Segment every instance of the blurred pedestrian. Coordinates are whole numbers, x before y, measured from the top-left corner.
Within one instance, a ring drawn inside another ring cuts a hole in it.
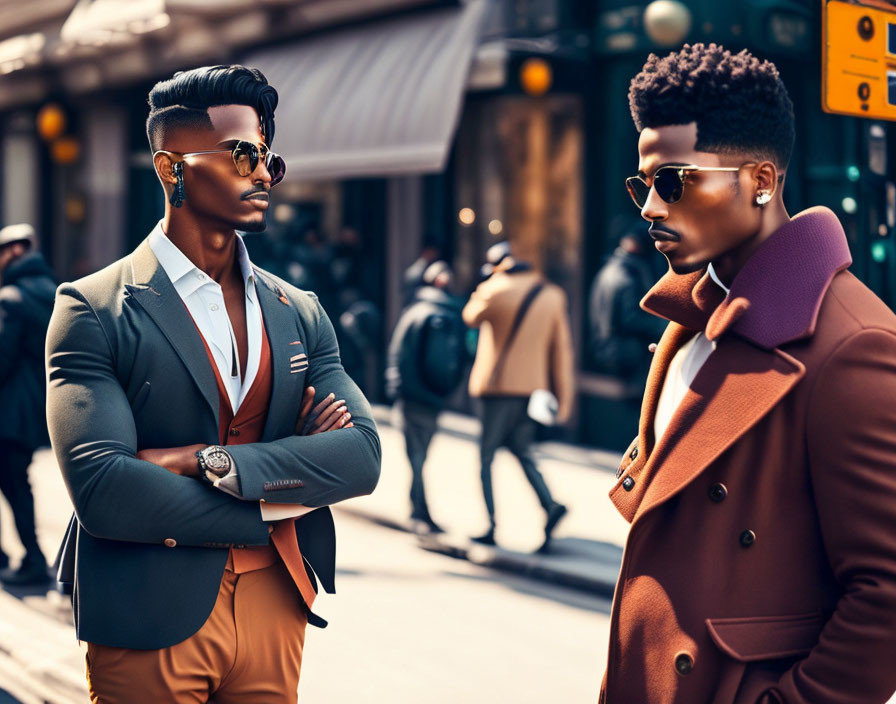
[[[844,229],[833,211],[817,206],[790,217],[782,195],[795,134],[794,108],[776,67],[744,50],[734,54],[715,44],[693,44],[663,57],[651,55],[628,91],[632,116],[639,133],[637,174],[628,179],[628,189],[671,269],[644,298],[644,309],[670,321],[655,354],[643,401],[640,433],[624,457],[609,497],[631,525],[610,620],[609,662],[599,702],[754,704],[884,703],[896,689],[896,539],[896,315],[847,269],[852,262]]]
[[[447,262],[437,260],[424,271],[422,287],[416,289],[412,303],[401,313],[389,346],[386,374],[387,396],[397,399],[402,419],[407,455],[412,468],[411,501],[411,518],[418,532],[443,532],[431,517],[425,494],[423,471],[429,445],[436,431],[438,417],[448,396],[462,383],[467,359],[465,344],[466,328],[461,315],[461,305],[451,293],[453,274]]]
[[[620,243],[595,276],[589,299],[590,345],[592,367],[595,372],[616,376],[643,385],[650,362],[649,344],[657,342],[665,329],[665,322],[640,309],[639,302],[655,282],[650,259],[658,256],[646,223],[640,218],[620,214],[610,223],[609,234]]]
[[[334,591],[335,535],[329,504],[373,491],[379,475],[380,443],[367,401],[343,370],[332,325],[317,299],[253,265],[240,233],[264,231],[270,191],[285,175],[285,161],[270,150],[278,94],[259,71],[240,66],[211,66],[180,72],[152,88],[147,130],[155,170],[167,199],[163,218],[134,252],[82,280],[60,285],[47,339],[47,412],[53,447],[77,513],[61,555],[61,567],[75,563],[72,573],[59,575],[74,582],[76,636],[87,643],[87,676],[92,701],[107,704],[157,704],[161,702],[254,702],[296,704],[307,625],[327,625],[312,609],[318,588]]]
[[[505,240],[490,246],[486,252],[486,261],[480,269],[480,282],[490,277],[494,272],[497,266],[507,257],[511,255],[510,243]]]
[[[34,501],[28,478],[28,470],[35,449],[48,442],[46,425],[44,350],[47,329],[52,311],[56,285],[51,270],[37,247],[35,232],[30,224],[18,224],[0,228],[0,489],[11,507],[20,541],[25,549],[25,555],[17,569],[8,568],[8,557],[0,550],[0,581],[7,585],[46,583],[49,577],[46,560],[39,546],[36,533]]]
[[[405,271],[402,278],[403,305],[407,307],[413,299],[413,295],[417,288],[423,285],[423,275],[429,265],[441,258],[441,253],[439,248],[434,245],[426,245],[419,256]]]
[[[480,329],[476,355],[469,383],[470,395],[481,399],[482,432],[480,442],[481,480],[490,525],[486,533],[473,539],[477,542],[495,545],[495,504],[492,485],[491,466],[496,451],[504,446],[516,456],[547,515],[544,541],[539,550],[548,551],[554,528],[567,512],[567,508],[554,500],[533,458],[531,446],[535,436],[536,422],[529,416],[530,398],[534,392],[552,391],[556,398],[556,421],[563,422],[569,417],[574,400],[573,352],[567,315],[567,297],[560,287],[550,283],[528,263],[516,260],[511,253],[502,258],[491,276],[476,288],[463,310],[463,318],[467,325]]]

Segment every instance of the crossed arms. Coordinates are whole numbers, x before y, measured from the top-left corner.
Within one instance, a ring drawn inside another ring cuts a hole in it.
[[[76,288],[66,284],[59,289],[47,339],[47,412],[52,444],[81,525],[91,536],[132,542],[159,543],[172,536],[181,545],[200,546],[211,541],[264,546],[268,541],[268,525],[263,521],[257,504],[259,500],[319,507],[372,492],[379,477],[380,445],[367,401],[341,367],[333,327],[317,302],[311,328],[318,334],[308,337],[309,361],[307,385],[330,390],[353,410],[350,429],[290,437],[228,448],[239,470],[241,500],[196,479],[163,469],[137,456],[137,432],[130,406],[116,374],[112,344],[90,304]],[[301,479],[301,486],[273,492],[264,487],[281,480]]]

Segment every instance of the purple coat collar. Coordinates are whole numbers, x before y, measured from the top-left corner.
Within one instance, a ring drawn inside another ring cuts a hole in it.
[[[644,310],[694,330],[704,330],[709,340],[716,340],[729,330],[764,348],[769,349],[813,335],[822,299],[834,276],[852,263],[845,234],[836,214],[824,207],[813,207],[797,215],[769,238],[746,263],[735,278],[727,297],[705,271],[679,276],[670,271],[658,281],[640,303]]]

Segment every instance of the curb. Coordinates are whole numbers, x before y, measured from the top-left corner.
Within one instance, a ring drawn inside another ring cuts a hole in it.
[[[599,575],[589,575],[577,570],[549,564],[548,560],[531,553],[524,553],[473,543],[467,537],[454,534],[427,535],[417,535],[418,545],[423,549],[470,562],[477,565],[551,584],[584,591],[611,599],[615,590],[619,567],[595,563]],[[408,523],[362,509],[340,505],[336,510],[393,530],[414,534]]]

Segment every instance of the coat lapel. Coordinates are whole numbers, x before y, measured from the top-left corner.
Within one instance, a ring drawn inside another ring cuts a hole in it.
[[[722,338],[697,375],[671,420],[669,426],[647,459],[642,473],[651,479],[634,517],[634,521],[679,492],[768,413],[789,392],[806,372],[802,363],[780,350],[763,350],[734,335]],[[645,420],[653,421],[652,413]],[[652,438],[652,426],[647,431]]]
[[[304,346],[306,342],[297,323],[298,314],[281,289],[267,279],[256,270],[256,288],[272,355],[272,387],[271,398],[262,440],[268,441],[293,433],[301,403],[305,373],[291,373],[290,357],[307,351]],[[297,340],[303,344],[296,345]]]
[[[218,423],[219,404],[217,383],[202,341],[195,325],[185,305],[153,253],[147,238],[142,242],[131,256],[132,274],[132,284],[125,284],[128,295],[143,308],[173,347],[193,379],[215,418],[215,427]]]

